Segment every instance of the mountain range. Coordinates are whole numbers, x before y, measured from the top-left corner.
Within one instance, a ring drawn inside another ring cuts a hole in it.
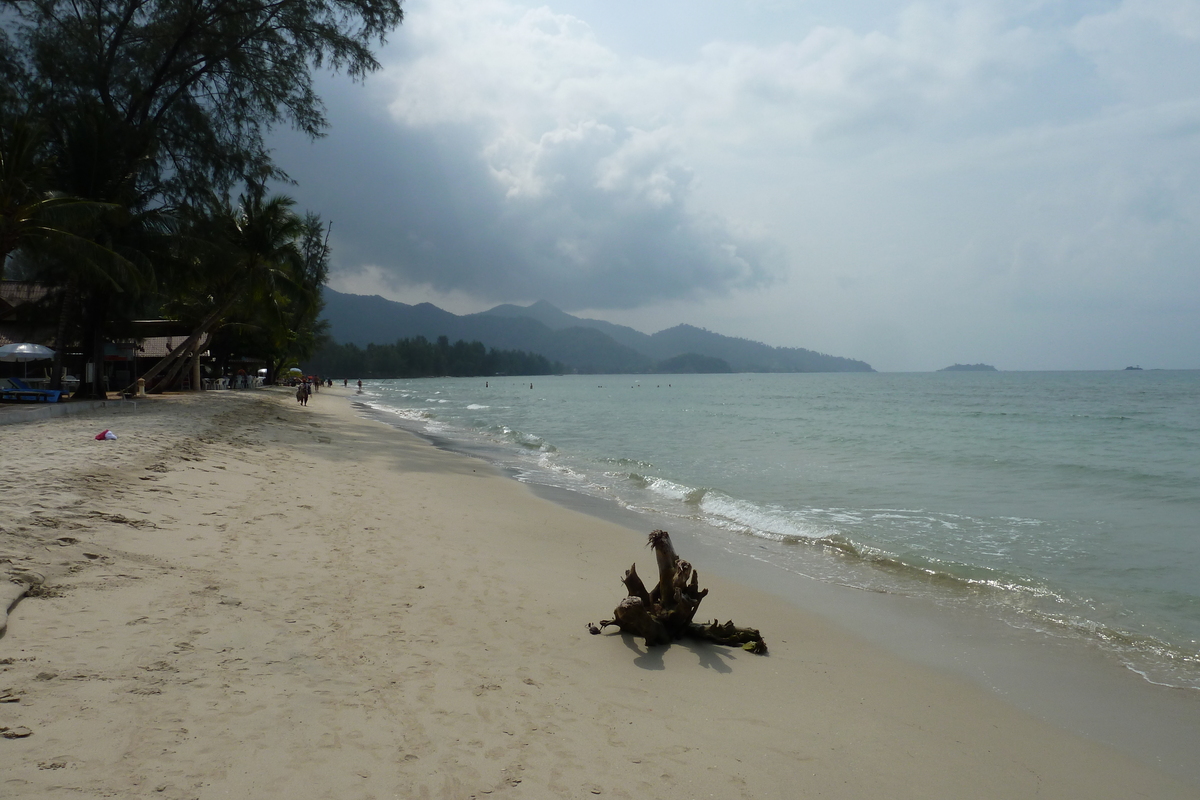
[[[341,344],[391,344],[398,339],[422,336],[432,341],[443,335],[453,340],[479,341],[490,348],[537,353],[580,373],[708,372],[827,372],[874,371],[866,362],[822,354],[801,348],[775,347],[746,339],[730,337],[684,324],[648,335],[627,326],[573,316],[542,300],[528,306],[504,304],[479,313],[458,316],[429,303],[410,305],[374,296],[344,294],[325,287],[323,319],[329,323],[330,338]]]

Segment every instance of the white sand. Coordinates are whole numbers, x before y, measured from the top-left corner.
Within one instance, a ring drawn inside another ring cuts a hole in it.
[[[149,401],[134,414],[89,415],[1,428],[0,571],[45,574],[48,590],[18,603],[0,645],[0,701],[8,688],[20,702],[0,702],[0,728],[30,730],[25,738],[0,739],[0,797],[309,798],[632,797],[645,798],[1197,798],[1200,792],[1102,746],[1041,723],[967,683],[903,661],[756,591],[700,575],[711,591],[700,613],[762,628],[772,651],[765,658],[726,648],[681,644],[649,651],[622,635],[588,636],[584,623],[607,617],[623,592],[618,578],[635,559],[652,575],[645,535],[555,506],[477,461],[439,451],[410,435],[354,415],[342,392],[326,390],[302,409],[284,392],[214,393]],[[91,437],[108,426],[121,438],[109,443]]]

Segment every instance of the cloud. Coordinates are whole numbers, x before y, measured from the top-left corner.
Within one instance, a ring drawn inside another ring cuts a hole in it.
[[[497,300],[548,298],[563,305],[620,308],[764,286],[787,270],[786,250],[753,216],[696,202],[702,187],[691,161],[717,150],[751,152],[759,161],[813,140],[910,124],[934,108],[952,108],[990,65],[1022,62],[1027,46],[1021,33],[994,35],[995,17],[967,9],[946,18],[916,6],[904,12],[894,34],[856,34],[845,28],[817,27],[799,41],[764,47],[716,42],[702,48],[696,61],[682,64],[618,54],[598,41],[588,25],[571,15],[494,0],[413,6],[371,94],[360,94],[358,107],[341,104],[341,125],[380,125],[374,153],[388,152],[373,169],[372,192],[381,209],[355,213],[371,227],[350,220],[339,228],[338,262],[344,272],[374,267],[396,284],[421,284],[443,292],[459,289]],[[390,118],[366,121],[374,103],[385,105]],[[364,146],[340,144],[347,137],[335,129],[340,156]]]
[[[990,103],[1045,62],[1062,44],[1030,28],[1003,2],[910,3],[879,27],[859,32],[845,25],[817,24],[799,35],[767,44],[724,39],[716,29],[690,62],[618,54],[597,40],[588,24],[570,15],[493,0],[474,2],[451,0],[410,12],[404,47],[397,48],[383,78],[391,84],[393,115],[410,126],[454,121],[477,123],[486,136],[532,140],[565,122],[617,120],[645,131],[672,124],[681,138],[742,136],[756,147],[779,145],[789,147],[858,130],[878,133],[888,120],[901,127],[963,114]]]
[[[766,142],[790,148],[865,136],[878,140],[966,116],[1011,91],[1012,85],[1045,58],[1051,46],[1026,28],[1012,25],[982,4],[962,4],[947,11],[916,3],[901,11],[892,29],[859,33],[847,27],[819,26],[794,42],[787,41],[768,47],[717,41],[703,49],[702,84],[713,88],[713,101],[697,107],[697,123],[719,125],[721,120],[741,120],[757,147]]]
[[[1190,0],[1125,0],[1112,9],[1084,17],[1069,32],[1068,41],[1094,63],[1097,71],[1117,94],[1121,101],[1138,105],[1194,97],[1200,88],[1200,7]]]
[[[441,292],[464,291],[490,301],[547,299],[567,307],[622,308],[673,298],[693,297],[766,282],[781,260],[770,244],[733,230],[725,220],[687,208],[692,174],[674,161],[660,137],[637,130],[620,130],[590,121],[546,131],[537,142],[496,140],[481,147],[477,128],[465,123],[406,127],[347,126],[336,134],[337,161],[307,164],[295,172],[303,185],[324,187],[321,203],[334,222],[333,243],[340,271],[354,274],[370,268],[394,289],[417,283]]]
[[[1186,0],[917,0],[900,4],[664,2],[646,13],[572,0],[531,8],[512,0],[409,0],[407,22],[380,57],[386,67],[362,89],[335,83],[325,92],[334,126],[329,139],[312,147],[281,136],[280,160],[300,182],[302,199],[333,218],[337,282],[414,299],[416,295],[524,302],[544,297],[564,307],[650,320],[645,328],[684,320],[714,327],[726,307],[732,333],[874,359],[862,343],[876,338],[883,368],[955,337],[983,341],[1022,319],[1046,336],[1061,319],[1063,340],[1103,331],[1130,338],[1134,328],[1110,322],[1113,314],[1139,320],[1196,307],[1200,218],[1200,12]]]
[[[324,204],[343,191],[335,183],[348,170],[360,176],[352,194],[364,201],[335,227],[336,260],[340,272],[389,276],[393,289],[416,283],[440,292],[465,291],[493,301],[547,299],[567,307],[623,308],[675,298],[691,298],[770,283],[783,267],[780,246],[692,202],[696,180],[676,144],[671,127],[598,97],[613,90],[595,77],[617,70],[621,61],[596,43],[581,21],[541,9],[525,11],[505,3],[449,4],[410,14],[404,44],[391,52],[389,65],[369,92],[326,93],[337,126],[321,149],[338,154],[336,176],[291,154],[300,144],[287,141],[280,151],[299,183],[325,186]]]

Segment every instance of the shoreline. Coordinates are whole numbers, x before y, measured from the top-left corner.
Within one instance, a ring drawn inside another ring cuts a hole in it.
[[[1200,743],[1200,691],[1158,684],[1090,642],[1033,629],[1016,627],[977,608],[942,605],[927,597],[867,591],[810,577],[748,553],[745,547],[734,553],[702,523],[627,508],[605,498],[520,477],[515,470],[504,467],[505,474],[548,502],[635,530],[671,529],[673,539],[712,575],[763,590],[838,629],[848,632],[909,662],[958,677],[1045,722],[1107,745],[1200,787],[1200,764],[1193,756]],[[441,450],[463,457],[489,459],[487,447],[473,448],[460,440],[426,432],[409,418],[393,415],[352,397],[352,404],[363,416],[416,436]]]
[[[11,498],[0,544],[6,567],[42,568],[52,590],[15,607],[0,653],[0,690],[11,687],[21,702],[0,704],[0,727],[26,726],[32,736],[0,742],[13,755],[0,777],[7,794],[32,797],[129,796],[479,797],[483,796],[836,797],[1196,797],[1197,786],[1034,718],[958,676],[917,664],[765,592],[718,575],[701,548],[676,540],[711,592],[699,613],[761,628],[772,650],[768,656],[684,643],[649,651],[622,635],[588,636],[583,624],[606,617],[623,593],[618,578],[633,560],[650,570],[645,533],[554,504],[477,459],[441,451],[414,435],[357,415],[350,391],[325,389],[301,410],[282,392],[162,398],[131,416],[82,415],[0,430],[11,474],[3,479]],[[108,427],[119,433],[117,442],[91,442],[87,432]]]

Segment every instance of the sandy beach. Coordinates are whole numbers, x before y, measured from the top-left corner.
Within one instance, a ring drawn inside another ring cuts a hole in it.
[[[962,679],[908,661],[765,593],[714,577],[696,563],[709,594],[700,615],[759,627],[772,648],[768,656],[687,643],[649,650],[621,634],[589,635],[584,625],[607,617],[624,592],[618,579],[634,560],[652,575],[645,534],[555,505],[481,461],[439,450],[415,436],[357,415],[345,390],[323,390],[303,409],[283,390],[180,395],[146,400],[134,411],[107,411],[0,427],[4,513],[0,517],[0,571],[34,590],[12,608],[0,650],[0,796],[27,798],[585,798],[1197,798],[1200,790],[1110,748],[1040,721]],[[107,427],[119,436],[112,442],[92,438]]]

